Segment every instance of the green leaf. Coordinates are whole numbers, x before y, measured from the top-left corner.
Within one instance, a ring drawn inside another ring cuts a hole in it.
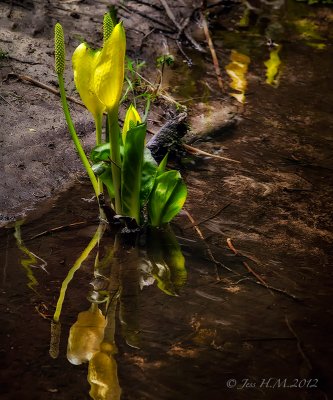
[[[187,189],[185,184],[183,181],[179,172],[175,170],[171,170],[163,173],[156,178],[154,187],[149,200],[148,207],[150,221],[152,226],[160,226],[169,222],[176,216],[183,206],[187,195]]]
[[[169,153],[167,153],[162,160],[159,165],[157,171],[157,176],[158,176],[165,172],[166,166],[167,166],[168,158]]]
[[[121,189],[122,209],[123,215],[133,217],[140,225],[140,202],[141,178],[146,130],[146,124],[141,124],[131,129],[127,132],[126,139],[124,146],[124,151],[121,175]]]
[[[144,155],[142,169],[141,179],[140,198],[140,202],[141,208],[145,206],[147,202],[154,185],[156,175],[157,171],[157,164],[153,157],[152,157],[151,153],[149,149],[145,148],[144,151]]]
[[[91,150],[90,158],[93,163],[97,163],[101,161],[108,161],[110,157],[110,143],[105,143],[94,147],[92,151]]]
[[[100,177],[99,178],[107,188],[110,198],[113,199],[114,197],[114,187],[112,177],[111,165],[103,161],[97,163],[92,166],[92,169],[96,176]]]

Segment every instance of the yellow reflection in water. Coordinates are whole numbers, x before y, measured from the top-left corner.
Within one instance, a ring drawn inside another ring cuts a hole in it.
[[[270,52],[270,56],[268,60],[263,63],[266,67],[266,83],[273,86],[277,87],[279,82],[279,73],[281,64],[281,60],[279,56],[279,53],[282,47],[283,46],[279,46],[272,48]]]
[[[28,287],[35,292],[37,292],[35,287],[39,284],[33,273],[31,267],[40,268],[47,272],[45,268],[47,264],[46,261],[32,252],[25,246],[21,237],[21,226],[24,221],[19,221],[15,223],[15,231],[14,235],[18,248],[29,258],[21,258],[21,264],[25,271],[28,279]]]
[[[248,70],[248,66],[250,62],[250,57],[235,50],[232,50],[230,57],[231,62],[226,66],[226,73],[230,76],[231,80],[230,87],[237,92],[228,93],[241,103],[245,103],[245,94],[247,87],[247,82],[246,75]]]

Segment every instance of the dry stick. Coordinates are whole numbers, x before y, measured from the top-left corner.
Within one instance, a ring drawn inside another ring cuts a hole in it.
[[[285,316],[285,321],[288,328],[297,341],[297,348],[305,363],[310,372],[311,370],[312,372],[313,368],[312,365],[309,359],[304,352],[302,347],[302,343],[299,337],[295,331],[292,327],[286,314]]]
[[[178,23],[175,17],[166,0],[160,0],[160,1],[164,8],[169,18],[173,23],[180,33],[182,33],[183,32],[185,36],[197,50],[203,53],[205,53],[206,52],[204,48],[187,32],[186,27],[183,26]]]
[[[224,91],[222,76],[219,64],[214,46],[209,30],[207,21],[204,14],[201,11],[201,18],[204,31],[209,48],[211,53],[213,64],[214,66],[218,84],[221,90]]]
[[[20,80],[29,82],[40,88],[47,90],[52,93],[57,95],[60,96],[60,92],[56,89],[37,80],[27,75],[22,75],[14,73],[10,73],[9,76],[14,77],[15,77]],[[75,98],[70,96],[66,96],[67,100],[79,105],[85,107],[83,103]]]
[[[196,148],[186,144],[183,144],[183,146],[188,153],[193,154],[200,154],[215,158],[224,160],[237,163],[241,163],[240,161],[217,155],[212,154],[202,150]]]

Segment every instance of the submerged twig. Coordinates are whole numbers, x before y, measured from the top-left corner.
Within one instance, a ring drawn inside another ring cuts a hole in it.
[[[216,272],[217,278],[220,282],[221,279],[218,270],[217,266],[219,266],[225,269],[230,272],[234,273],[234,271],[216,259],[213,254],[201,231],[196,222],[189,212],[185,209],[183,209],[183,210],[187,216],[191,223],[194,229],[197,233],[199,237],[205,245],[207,253],[211,261],[215,264],[216,268]]]
[[[184,33],[185,37],[189,40],[194,47],[194,48],[203,53],[205,53],[206,52],[204,48],[192,37],[186,29],[186,27],[183,23],[183,27],[180,23],[179,24],[175,17],[166,0],[160,0],[160,1],[164,8],[169,18],[173,23],[178,30],[179,34]]]
[[[207,21],[205,16],[203,12],[200,12],[201,18],[202,23],[207,42],[209,47],[212,58],[213,63],[217,79],[218,85],[223,92],[225,90],[224,89],[221,71],[217,57],[215,49],[209,30]]]
[[[313,369],[312,365],[309,359],[306,355],[303,349],[302,343],[299,337],[293,328],[290,323],[287,315],[285,315],[285,321],[288,328],[297,341],[297,348],[306,365],[309,370],[310,371],[314,370]]]
[[[198,226],[214,218],[219,215],[222,211],[231,205],[231,203],[229,203],[221,207],[215,212],[211,215],[204,219],[194,225],[192,224],[183,228],[183,230],[185,230],[191,227]]]
[[[47,235],[64,230],[74,228],[78,226],[81,226],[86,224],[93,223],[97,222],[97,220],[93,220],[95,221],[85,221],[77,222],[52,228],[48,230],[44,231],[33,236],[26,240],[27,241],[35,239],[39,237]]]
[[[243,264],[246,268],[257,280],[256,280],[249,278],[244,278],[244,280],[246,279],[258,285],[262,286],[271,291],[274,291],[281,294],[286,295],[286,296],[291,298],[296,301],[297,301],[301,300],[299,298],[283,289],[277,288],[266,283],[247,263],[243,261]],[[235,248],[232,243],[230,238],[228,238],[227,241],[228,247],[233,251],[235,255],[238,255],[239,253]]]
[[[268,286],[266,282],[262,279],[260,275],[259,275],[244,261],[243,260],[243,264],[250,273],[259,281],[266,287],[268,288]],[[227,238],[227,244],[228,246],[235,255],[238,255],[238,251],[235,248],[232,243],[231,238]]]

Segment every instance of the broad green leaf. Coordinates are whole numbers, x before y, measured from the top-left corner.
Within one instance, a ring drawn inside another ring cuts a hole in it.
[[[133,217],[140,225],[140,202],[141,180],[141,175],[143,162],[144,146],[146,131],[146,124],[141,124],[129,130],[127,133],[126,141],[124,147],[124,151],[121,175],[121,194],[123,215]]]
[[[144,154],[142,170],[141,179],[140,198],[140,202],[141,208],[145,206],[148,200],[150,194],[153,188],[157,171],[157,164],[153,157],[152,157],[151,153],[149,149],[145,148],[144,150]]]
[[[186,199],[187,193],[186,185],[183,181],[179,172],[174,170],[171,170],[163,173],[156,178],[154,187],[150,196],[148,206],[149,216],[152,226],[160,226],[171,221],[176,216],[183,206]]]
[[[90,158],[93,163],[97,163],[101,161],[108,161],[110,157],[110,143],[105,143],[94,147],[92,151],[91,150]]]
[[[109,110],[117,108],[121,97],[124,79],[126,40],[124,28],[122,22],[119,22],[114,28],[110,36],[105,42],[97,62],[94,74],[94,82],[93,89],[99,99],[105,106]]]
[[[134,123],[134,126],[136,126],[142,122],[139,114],[133,105],[131,104],[126,113],[122,133],[122,141],[125,145],[127,132],[131,129],[131,123]]]
[[[101,52],[101,50],[92,50],[86,43],[82,43],[75,50],[72,57],[72,62],[74,74],[74,79],[77,90],[79,93],[82,100],[86,107],[91,113],[95,119],[105,111],[105,107],[99,100],[95,92],[93,85],[94,72]]]

